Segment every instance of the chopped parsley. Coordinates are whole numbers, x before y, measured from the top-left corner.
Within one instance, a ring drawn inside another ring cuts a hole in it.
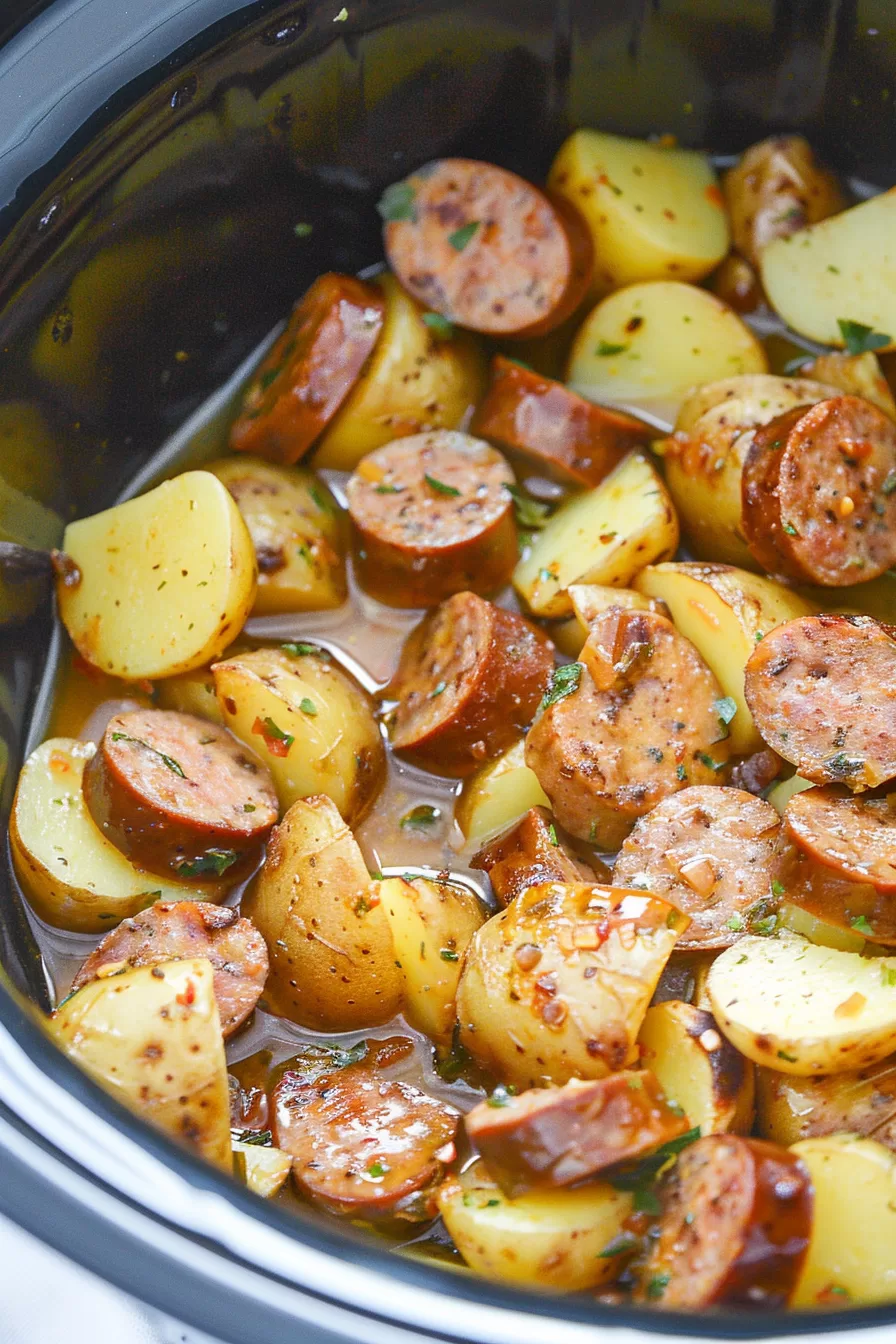
[[[417,218],[414,206],[415,193],[414,188],[407,182],[401,181],[390,185],[386,188],[377,204],[377,211],[384,220],[390,222],[406,220],[413,221]]]
[[[498,1085],[492,1093],[486,1100],[486,1104],[490,1107],[495,1108],[502,1108],[509,1105],[515,1089],[501,1085]]]
[[[429,804],[422,804],[413,808],[401,817],[399,825],[406,829],[418,829],[435,824],[439,819],[441,815],[440,809]]]
[[[299,709],[308,716],[316,716],[318,712],[316,705],[309,697],[303,697],[300,702]]]
[[[686,781],[688,777],[686,769],[682,763],[676,766],[676,776],[679,781]]]
[[[448,235],[448,242],[453,249],[458,252],[462,252],[470,242],[480,226],[480,221],[470,221],[470,222]]]
[[[652,1276],[648,1281],[646,1287],[646,1297],[650,1300],[656,1300],[662,1297],[670,1281],[671,1277],[669,1273],[660,1273]]]
[[[771,883],[771,889],[774,896],[779,898],[785,896],[785,888],[783,884],[776,879],[773,879]]]
[[[540,706],[542,710],[557,703],[577,690],[581,681],[582,663],[574,662],[554,669],[550,683],[542,699]]]
[[[281,644],[281,649],[291,656],[312,656],[317,657],[324,661],[330,661],[331,655],[327,651],[314,644],[302,641]]]
[[[440,949],[440,958],[446,962],[457,962],[459,959],[459,954],[454,950],[446,947]]]
[[[896,492],[896,469],[891,469],[884,481],[881,488],[883,495],[888,496]]]
[[[784,533],[790,536],[795,536],[800,535],[794,525],[788,521],[782,524],[782,529]]]
[[[558,847],[559,845],[559,841],[554,823],[550,823],[548,830],[550,841],[553,846]]]
[[[896,967],[881,966],[881,982],[884,987],[891,987],[896,985]]]
[[[268,1130],[257,1131],[245,1130],[236,1135],[237,1141],[249,1146],[270,1146],[272,1142],[272,1132]]]
[[[874,933],[872,926],[864,915],[861,915],[850,920],[850,924],[853,929],[866,936],[870,936]]]
[[[438,312],[427,312],[422,315],[422,320],[438,340],[450,340],[454,334],[454,326],[448,319]]]
[[[516,521],[521,527],[536,530],[544,528],[550,509],[548,505],[534,499],[523,491],[518,486],[505,483],[504,487],[513,498]]]
[[[612,1258],[635,1250],[639,1244],[639,1239],[630,1233],[620,1233],[610,1241],[604,1249],[598,1253],[597,1258]]]
[[[729,696],[719,698],[715,701],[713,707],[722,724],[727,727],[733,720],[737,712],[737,704],[733,697]]]
[[[236,863],[239,857],[236,851],[216,848],[212,848],[195,860],[181,863],[177,870],[179,875],[185,877],[195,877],[207,874],[220,876]]]
[[[611,357],[626,352],[630,347],[626,344],[621,344],[609,342],[602,340],[598,343],[594,353],[599,357]]]
[[[726,926],[730,931],[737,932],[742,932],[745,926],[743,918],[738,913],[733,913],[726,922]]]
[[[390,1167],[386,1163],[376,1160],[367,1168],[367,1174],[375,1179],[379,1179],[383,1177],[390,1171]]]
[[[780,1048],[777,1052],[777,1058],[790,1063],[796,1062],[797,1057],[792,1055]]]
[[[626,1165],[609,1178],[614,1189],[633,1193],[633,1207],[635,1211],[656,1214],[662,1209],[654,1188],[657,1178],[676,1155],[701,1137],[701,1127],[697,1126],[657,1148],[655,1152],[635,1163]]]
[[[886,334],[874,332],[872,328],[861,323],[846,319],[837,319],[837,323],[847,351],[852,355],[856,355],[884,348],[891,343],[892,338]]]
[[[432,690],[428,694],[427,698],[432,699],[436,698],[446,691],[448,683],[441,679]]]
[[[112,742],[117,742],[122,740],[136,744],[141,746],[160,759],[167,768],[181,778],[186,778],[185,772],[179,763],[173,758],[158,750],[145,741],[120,732],[112,732],[111,737]]]
[[[396,487],[395,485],[388,483],[380,483],[374,487],[375,493],[382,495],[402,493],[403,487]]]
[[[711,756],[704,752],[695,753],[697,759],[709,769],[717,772],[725,768],[725,762],[717,762]]]
[[[297,238],[305,238],[310,236],[313,232],[313,224],[305,222],[299,222],[294,227],[294,233]]]
[[[290,748],[294,741],[293,735],[283,732],[270,716],[266,716],[263,720],[258,716],[254,722],[252,731],[263,738],[265,745],[272,755],[283,758],[287,756]]]
[[[462,492],[458,489],[437,479],[430,475],[425,473],[424,478],[427,485],[437,493],[447,497],[459,497]]]

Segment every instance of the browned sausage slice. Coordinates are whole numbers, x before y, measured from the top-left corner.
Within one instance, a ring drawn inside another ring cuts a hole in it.
[[[614,871],[614,884],[644,888],[689,915],[691,923],[677,944],[678,949],[724,949],[748,929],[744,915],[753,904],[771,896],[780,820],[773,806],[746,792],[728,787],[694,786],[663,800],[653,811],[639,821],[622,846]]]
[[[656,1077],[648,1071],[630,1071],[591,1081],[572,1080],[559,1088],[531,1090],[503,1100],[500,1108],[483,1101],[465,1116],[466,1132],[496,1181],[510,1198],[532,1188],[561,1187],[581,1181],[613,1164],[637,1158],[688,1131],[688,1120],[668,1106]]]
[[[262,992],[268,970],[268,956],[265,941],[252,923],[235,909],[202,902],[185,901],[174,903],[159,902],[121,924],[106,935],[80,968],[72,984],[72,992],[102,976],[112,974],[115,970],[158,965],[168,961],[204,957],[210,961],[214,969],[214,990],[224,1035],[229,1036],[245,1021],[254,1009]]]
[[[129,858],[152,871],[189,877],[204,874],[235,876],[253,860],[278,817],[277,795],[266,767],[228,730],[188,714],[141,708],[112,716],[97,751],[85,770],[83,784],[86,802],[96,824]]]
[[[893,893],[867,882],[855,881],[828,865],[817,860],[797,845],[784,843],[781,847],[776,866],[776,884],[791,904],[799,907],[823,923],[863,936],[877,943],[889,946],[896,944],[896,904],[893,899]]]
[[[693,1309],[722,1305],[766,1310],[786,1305],[794,1289],[807,1251],[812,1224],[813,1196],[809,1173],[798,1157],[784,1148],[768,1142],[728,1134],[706,1136],[684,1150],[665,1186],[659,1235],[643,1271],[640,1296],[663,1307]]]
[[[357,575],[362,588],[389,605],[401,607],[431,607],[450,595],[466,589],[486,595],[507,583],[518,556],[512,493],[514,475],[503,457],[486,443],[460,432],[442,430],[398,439],[363,458],[346,489],[354,532]]]
[[[799,774],[817,784],[844,783],[855,793],[874,788],[896,776],[896,640],[893,629],[866,616],[820,615],[795,619],[775,628],[761,640],[747,662],[745,672],[745,696],[759,732],[769,746],[796,767]]]
[[[461,777],[517,741],[520,729],[529,726],[550,677],[554,656],[548,639],[524,619],[466,591],[448,599],[412,631],[405,644],[390,693],[398,699],[392,741],[395,749],[409,754],[439,773]]]
[[[529,732],[526,743],[526,759],[551,801],[556,819],[573,835],[611,851],[622,843],[635,821],[668,796],[692,784],[720,783],[730,751],[726,740],[719,740],[718,699],[722,696],[719,684],[692,644],[663,616],[651,612],[610,608],[593,622],[578,671],[561,669],[560,694],[556,674],[546,707]]]
[[[828,586],[844,586],[875,578],[896,562],[896,426],[879,408],[861,398],[844,394],[789,411],[757,429],[745,461],[742,478],[742,529],[751,552],[763,568],[804,582]]]
[[[471,432],[508,449],[524,453],[541,470],[554,471],[582,486],[597,486],[628,452],[656,438],[656,431],[634,417],[592,403],[559,383],[500,355],[493,358],[491,387],[471,422]]]
[[[402,285],[424,304],[459,325],[493,335],[534,336],[552,330],[573,313],[588,291],[593,267],[593,248],[585,222],[567,201],[548,196],[512,172],[487,163],[468,159],[446,159],[431,162],[389,190],[380,207],[387,220],[384,230],[385,247],[391,265]],[[401,197],[400,212],[389,205]]]
[[[274,1144],[294,1157],[293,1178],[305,1196],[331,1213],[366,1219],[397,1218],[418,1222],[430,1216],[427,1195],[441,1172],[442,1160],[450,1160],[459,1116],[454,1108],[403,1081],[385,1079],[375,1067],[360,1063],[318,1077],[312,1082],[300,1073],[286,1071],[274,1090],[272,1100]]]
[[[843,877],[858,883],[870,883],[882,892],[896,893],[896,791],[880,796],[854,796],[842,788],[832,786],[805,790],[792,796],[785,809],[784,820],[788,833],[800,848],[816,861]]]
[[[496,900],[505,907],[528,887],[549,882],[609,882],[609,872],[601,865],[603,872],[599,876],[585,864],[572,856],[562,844],[548,810],[539,806],[531,809],[509,830],[478,851],[470,861],[470,867],[488,873]]]
[[[241,412],[230,431],[230,448],[256,454],[280,463],[294,463],[305,454],[335,414],[357,380],[381,333],[385,308],[383,295],[377,288],[348,275],[329,273],[318,278],[295,307],[285,330],[258,369],[246,393]]]

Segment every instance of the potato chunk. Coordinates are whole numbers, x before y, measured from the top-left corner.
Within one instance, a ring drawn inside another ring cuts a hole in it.
[[[591,1183],[573,1190],[537,1191],[510,1200],[490,1178],[479,1161],[458,1176],[450,1176],[437,1191],[438,1208],[457,1247],[469,1265],[484,1277],[531,1287],[568,1292],[585,1290],[614,1279],[618,1269],[618,1257],[602,1254],[619,1235],[632,1208],[633,1196],[604,1183]]]
[[[71,579],[56,582],[60,616],[82,658],[102,671],[128,680],[164,677],[198,667],[220,655],[242,627],[252,607],[256,588],[255,556],[251,538],[233,499],[220,481],[206,471],[190,471],[165,482],[144,495],[66,526],[63,549],[76,568]]]
[[[737,314],[708,291],[675,281],[657,281],[629,286],[601,301],[584,321],[573,342],[566,379],[581,396],[641,412],[666,428],[672,428],[684,399],[694,387],[733,375],[767,372],[768,364],[763,347]]]
[[[384,1023],[398,1011],[403,993],[403,973],[397,964],[389,921],[376,885],[371,879],[358,846],[330,798],[319,796],[295,801],[271,836],[266,863],[241,909],[266,939],[271,966],[264,996],[271,1010],[306,1027],[333,1032],[354,1030]]]
[[[594,288],[597,294],[639,281],[666,279],[671,275],[686,281],[703,279],[722,259],[728,250],[729,234],[726,213],[710,160],[700,152],[645,142],[588,129],[578,129],[564,142],[555,158],[548,179],[548,187],[567,197],[586,218],[593,239],[596,260]]]
[[[891,977],[896,978],[896,957],[870,958],[814,944],[785,932],[775,937],[745,936],[715,959],[706,983],[714,1014],[722,1032],[748,1058],[782,1072],[805,1076],[854,1070],[869,1066],[896,1050],[896,998]]]
[[[211,667],[224,724],[265,762],[273,778],[283,809],[298,799],[322,792],[332,799],[350,826],[356,824],[367,811],[382,782],[386,763],[383,741],[365,694],[333,663],[326,652],[306,643],[286,647],[295,651],[264,649],[238,655]]]
[[[249,1190],[263,1198],[271,1198],[279,1192],[290,1173],[292,1166],[292,1159],[290,1155],[275,1147],[234,1140],[232,1142],[234,1174],[242,1177]]]
[[[26,761],[20,776],[10,819],[10,844],[16,872],[37,914],[50,925],[80,933],[103,933],[158,900],[213,899],[225,889],[225,884],[181,883],[138,868],[104,836],[91,817],[82,792],[83,770],[96,751],[95,743],[57,737],[41,744]]]
[[[639,1036],[641,1065],[656,1075],[666,1096],[682,1107],[691,1125],[700,1127],[701,1134],[730,1132],[749,1134],[753,1122],[754,1068],[720,1033],[711,1014],[689,1003],[671,1000],[655,1005],[647,1011]]]
[[[538,535],[528,555],[518,563],[513,576],[514,587],[534,613],[543,617],[568,616],[574,609],[568,589],[572,585],[596,584],[625,588],[643,567],[673,554],[678,544],[678,520],[663,482],[647,457],[637,452],[630,455],[595,489],[576,495],[560,507]]]
[[[764,247],[777,238],[783,238],[841,211],[846,203],[836,178],[819,164],[805,138],[797,135],[779,135],[750,146],[723,179],[723,190],[730,217],[735,248],[755,266]]]
[[[892,1055],[867,1069],[816,1077],[799,1077],[769,1068],[757,1069],[757,1128],[761,1135],[783,1145],[790,1145],[804,1139],[846,1132],[872,1137],[892,1150],[896,1147],[896,1061]]]
[[[533,807],[549,806],[549,801],[534,773],[525,763],[525,740],[521,739],[500,756],[485,765],[465,783],[457,803],[455,816],[470,849],[479,849],[483,843],[507,829]]]
[[[632,1062],[636,1055],[636,1038],[659,976],[680,933],[687,927],[687,918],[647,893],[594,885],[553,883],[529,888],[478,930],[467,952],[456,1000],[461,1041],[475,1058],[504,1081],[519,1088],[565,1082],[574,1077],[599,1078]]]
[[[213,988],[213,968],[205,958],[198,958],[141,968],[91,982],[63,1004],[51,1018],[51,1030],[67,1054],[122,1103],[205,1159],[229,1171],[232,1165],[228,1084],[222,1033]]]
[[[346,599],[345,553],[347,538],[346,524],[334,497],[323,483],[308,469],[276,466],[257,458],[236,455],[208,464],[207,468],[226,486],[236,503],[250,533],[256,554],[258,579],[253,615],[324,610],[339,607]]]

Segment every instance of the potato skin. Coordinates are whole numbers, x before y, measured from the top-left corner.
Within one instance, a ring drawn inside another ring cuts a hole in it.
[[[553,883],[527,889],[509,907],[483,924],[468,949],[457,995],[457,1012],[461,1041],[477,1061],[507,1083],[523,1088],[551,1083],[562,1084],[573,1078],[600,1078],[629,1064],[636,1056],[635,1041],[657,979],[687,919],[648,894],[594,885]]]
[[[483,843],[507,829],[532,807],[549,806],[549,801],[534,773],[525,763],[525,741],[521,738],[499,757],[485,765],[465,783],[456,805],[455,818],[466,839],[468,847],[480,847]]]
[[[228,1171],[231,1167],[230,1113],[224,1045],[213,988],[213,967],[204,957],[142,968],[91,982],[65,1002],[54,1014],[49,1028],[67,1054],[117,1099],[201,1157]]]
[[[367,812],[380,788],[385,770],[385,748],[366,696],[323,652],[290,654],[282,650],[260,649],[212,665],[218,702],[226,726],[262,760],[271,773],[284,810],[299,798],[323,792],[331,797],[348,823],[355,826]]]
[[[844,1132],[870,1137],[892,1150],[896,1149],[896,1061],[890,1056],[880,1062],[862,1070],[811,1078],[797,1077],[769,1068],[757,1069],[757,1128],[763,1137],[788,1146],[801,1140]]]
[[[243,913],[252,920],[268,944],[271,967],[264,997],[273,1011],[307,1027],[336,1033],[385,1023],[400,1009],[404,981],[396,962],[390,923],[354,838],[329,797],[317,796],[295,801],[271,836],[267,858],[255,885],[242,904]]]
[[[786,238],[803,228],[844,210],[846,202],[836,177],[818,163],[807,140],[800,135],[778,135],[750,146],[722,179],[722,187],[731,222],[734,246],[740,254],[755,265],[763,248],[777,238]]]
[[[711,1013],[689,1003],[671,1000],[652,1006],[647,1012],[639,1036],[641,1066],[655,1073],[667,1097],[681,1105],[692,1126],[699,1126],[702,1134],[728,1132],[748,1134],[752,1126],[754,1111],[754,1066],[721,1035]]]

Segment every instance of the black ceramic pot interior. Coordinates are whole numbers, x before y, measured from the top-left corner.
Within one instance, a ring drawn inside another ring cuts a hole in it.
[[[109,60],[97,105],[78,109],[85,123],[34,119],[27,137],[10,137],[0,163],[0,402],[26,401],[41,411],[59,448],[59,471],[40,483],[41,498],[71,517],[105,507],[174,429],[226,379],[319,272],[328,269],[355,271],[380,259],[379,221],[373,205],[384,185],[437,154],[487,158],[538,179],[564,135],[582,123],[637,136],[669,131],[685,144],[733,153],[774,130],[801,129],[836,169],[886,188],[896,180],[896,7],[887,0],[544,0],[349,0],[341,18],[339,0],[309,0],[307,4],[220,6],[220,23],[197,33],[186,18],[170,49],[149,58],[138,77]],[[46,616],[0,635],[0,763],[6,817],[48,636]],[[13,985],[40,1004],[46,984],[12,881],[0,872],[0,960]],[[91,0],[94,24],[120,6]],[[43,8],[42,24],[57,6],[23,6],[19,19]],[[297,221],[313,225],[310,235],[296,236]],[[0,48],[0,110],[6,75]]]

